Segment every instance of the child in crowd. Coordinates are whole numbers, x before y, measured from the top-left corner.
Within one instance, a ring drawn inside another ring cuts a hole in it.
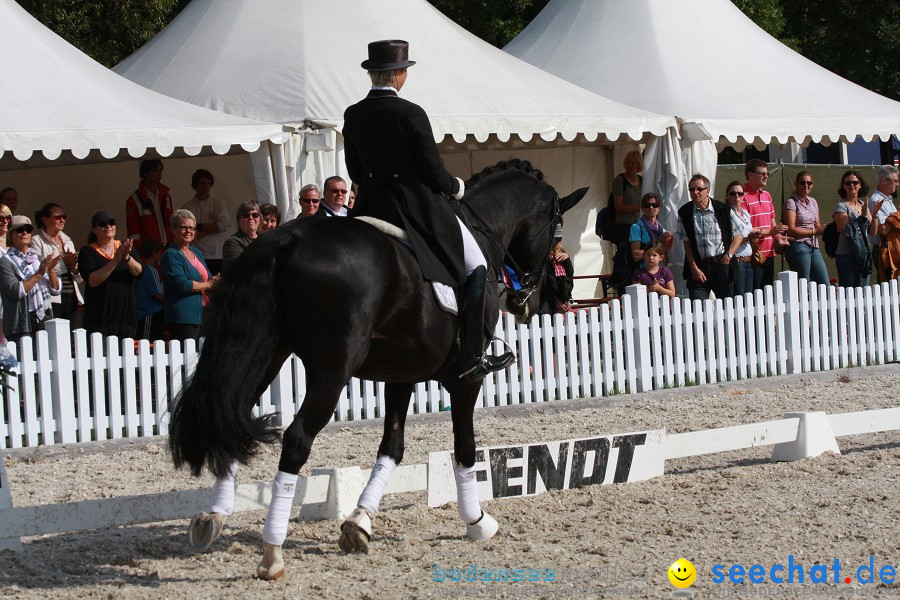
[[[162,243],[152,238],[142,239],[139,250],[140,256],[145,267],[135,283],[135,291],[137,326],[134,339],[146,339],[151,341],[164,340],[163,289],[161,280],[158,270],[158,266],[162,258],[165,248]]]
[[[632,280],[633,284],[641,284],[647,286],[649,292],[654,292],[674,298],[676,294],[674,280],[671,271],[661,264],[665,254],[661,244],[653,244],[644,250],[644,266],[636,270]]]

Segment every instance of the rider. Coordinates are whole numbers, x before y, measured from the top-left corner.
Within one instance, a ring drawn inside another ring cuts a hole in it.
[[[470,231],[458,218],[448,196],[459,200],[466,190],[463,181],[447,172],[439,155],[428,118],[422,107],[397,97],[407,78],[407,68],[416,62],[408,60],[409,43],[401,40],[385,40],[368,43],[368,59],[360,64],[368,73],[373,85],[367,97],[345,111],[343,132],[346,164],[351,179],[360,186],[351,216],[371,216],[401,227],[406,231],[426,280],[462,288],[460,311],[460,334],[464,363],[463,375],[470,382],[480,381],[487,373],[507,368],[515,359],[509,351],[497,357],[485,354],[484,306],[486,282],[486,260]]]

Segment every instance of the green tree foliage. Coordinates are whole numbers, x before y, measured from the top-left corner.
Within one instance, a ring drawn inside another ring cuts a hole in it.
[[[896,0],[873,0],[857,1],[835,0],[805,0],[801,2],[785,1],[783,6],[786,20],[785,34],[796,39],[799,51],[814,62],[860,85],[890,98],[900,101],[900,72],[897,68],[897,59],[900,48],[900,3]]]
[[[544,8],[549,0],[428,0],[433,6],[471,33],[497,47],[503,47],[510,41]]]
[[[149,40],[177,15],[190,0],[18,0],[20,5],[45,25],[72,44],[102,64],[111,67],[128,56]]]

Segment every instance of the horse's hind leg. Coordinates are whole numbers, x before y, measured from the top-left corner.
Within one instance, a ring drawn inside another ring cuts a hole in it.
[[[264,557],[257,567],[257,576],[261,579],[279,579],[286,573],[281,548],[287,534],[288,525],[299,472],[308,459],[314,438],[331,419],[341,390],[345,384],[334,384],[327,376],[314,370],[308,370],[307,394],[298,412],[290,426],[284,432],[278,470],[272,486],[272,495],[263,531]]]
[[[476,540],[489,539],[497,533],[499,526],[495,519],[481,509],[477,489],[476,473],[474,467],[476,446],[473,420],[475,403],[481,383],[473,384],[459,380],[442,381],[451,395],[451,414],[453,423],[455,464],[454,473],[457,491],[458,514],[466,525],[467,535],[470,539]]]
[[[375,465],[371,472],[370,478],[359,499],[356,508],[342,524],[339,547],[346,552],[368,552],[372,532],[371,521],[379,507],[385,487],[396,466],[402,461],[404,450],[404,431],[407,412],[414,384],[410,383],[387,383],[385,387],[385,418],[383,435]]]
[[[225,521],[234,511],[237,482],[236,477],[239,463],[234,462],[226,476],[217,478],[211,491],[210,502],[210,512],[200,512],[192,518],[189,527],[189,543],[196,550],[207,550],[220,536],[223,530]]]

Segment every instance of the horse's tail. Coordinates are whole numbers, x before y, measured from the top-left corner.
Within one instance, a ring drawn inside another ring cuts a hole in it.
[[[279,252],[269,240],[258,239],[230,267],[229,273],[213,288],[204,342],[195,371],[172,403],[168,444],[175,467],[189,465],[193,476],[199,476],[205,464],[216,477],[225,476],[234,460],[245,464],[256,452],[260,443],[275,443],[281,434],[273,422],[274,414],[253,418],[251,411],[268,382],[269,364],[281,345],[279,327],[281,309],[276,299],[276,277]]]

